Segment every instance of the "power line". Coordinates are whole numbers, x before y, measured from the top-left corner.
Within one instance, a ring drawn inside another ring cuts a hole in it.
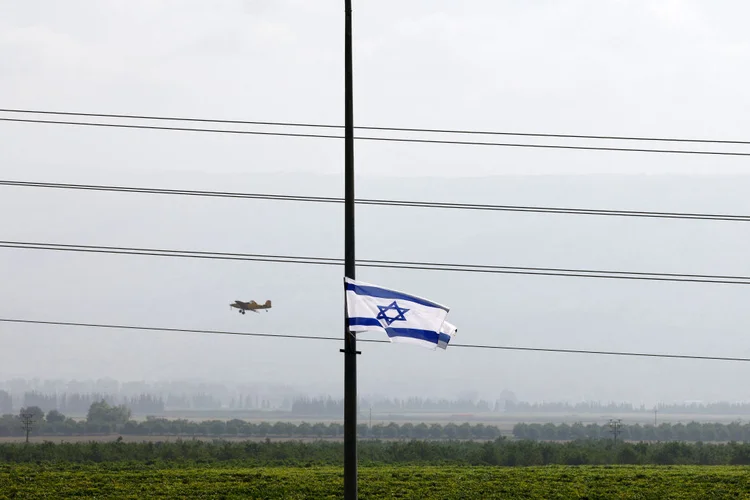
[[[591,270],[560,268],[459,264],[409,261],[370,260],[364,259],[356,261],[359,267],[423,270],[502,274],[596,278],[701,283],[750,285],[750,276],[711,275],[600,270]],[[293,256],[287,255],[238,253],[163,249],[157,248],[124,247],[9,241],[0,241],[0,248],[57,251],[168,257],[284,263],[336,266],[343,266],[343,259],[327,257]]]
[[[429,208],[488,211],[545,213],[575,215],[591,215],[675,219],[729,221],[742,222],[750,222],[750,215],[643,211],[616,210],[509,205],[484,204],[377,199],[356,199],[356,203],[364,205],[405,207],[414,208]],[[318,196],[286,195],[239,192],[171,189],[114,185],[102,185],[0,180],[0,185],[16,187],[28,187],[147,194],[229,198],[254,199],[276,201],[289,201],[319,203],[343,203],[343,198]]]
[[[154,126],[146,125],[135,125],[93,122],[84,122],[62,121],[29,119],[0,118],[0,121],[25,123],[44,124],[50,124],[82,126],[105,127],[136,129],[179,131],[215,133],[235,134],[277,136],[292,137],[328,138],[333,139],[343,139],[343,136],[337,136],[321,134],[298,133],[284,132],[271,132],[240,130],[195,128]]]
[[[750,141],[734,140],[673,138],[635,136],[597,135],[564,134],[558,133],[540,133],[453,129],[416,128],[410,127],[358,126],[354,129],[380,131],[432,133],[470,135],[487,135],[578,139],[613,140],[655,142],[680,142],[714,144],[750,145]],[[309,128],[342,129],[342,125],[314,123],[267,121],[256,121],[229,119],[214,119],[187,117],[120,114],[50,111],[19,109],[4,109],[0,108],[0,112],[11,113],[36,114],[105,118],[118,118],[163,121],[169,121],[264,126],[302,127]]]
[[[292,339],[317,340],[333,340],[338,341],[342,340],[341,338],[321,336],[282,334],[237,332],[216,330],[198,329],[188,329],[138,326],[109,324],[87,323],[35,320],[4,318],[0,318],[0,322],[9,323],[29,324],[59,326],[66,326],[83,327],[105,329],[121,329],[126,330],[149,331],[180,333],[188,333],[209,334],[275,338]],[[387,343],[389,341],[378,341]]]
[[[407,138],[364,136],[355,136],[354,139],[361,140],[389,142],[459,145],[509,147],[576,150],[653,153],[705,155],[746,157],[750,156],[750,152],[708,151],[704,150],[686,150],[589,146],[583,146],[489,142]],[[336,139],[344,139],[344,136],[334,135],[303,133],[255,131],[245,130],[198,128],[106,123],[100,122],[83,122],[51,120],[6,118],[2,117],[0,121],[8,122],[81,126],[155,130],[231,134],[289,137],[298,137]]]
[[[10,318],[0,318],[0,322],[7,323],[81,327],[103,329],[115,329],[166,332],[177,333],[196,333],[201,334],[258,337],[303,340],[320,340],[341,342],[342,338],[321,336],[263,333],[197,329],[153,327],[110,324],[74,322],[48,321]],[[450,343],[449,348],[484,349],[571,354],[604,355],[626,357],[641,357],[716,361],[733,362],[750,362],[750,358],[678,354],[591,350],[545,348],[475,344],[456,344]],[[389,344],[388,340],[368,339],[358,338],[358,342]]]
[[[100,246],[94,245],[75,245],[48,243],[0,241],[0,248],[36,249],[54,251],[88,252],[95,253],[167,257],[201,258],[205,259],[250,261],[284,263],[331,265],[342,265],[342,259],[319,257],[302,257],[265,254],[257,254],[179,250],[127,247]]]
[[[508,350],[534,352],[542,352],[572,354],[606,355],[617,356],[642,357],[660,358],[683,359],[726,361],[750,362],[750,358],[723,357],[711,356],[668,354],[616,351],[586,350],[565,349],[551,348],[541,348],[506,346],[476,345],[448,344],[452,347],[469,347],[485,349]]]

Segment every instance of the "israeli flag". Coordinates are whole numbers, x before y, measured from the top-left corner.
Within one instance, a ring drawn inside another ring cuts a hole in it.
[[[452,324],[443,325],[450,308],[421,297],[355,280],[344,277],[346,308],[349,328],[351,332],[366,332],[373,331],[386,333],[390,341],[420,345],[434,350],[438,346],[445,349],[456,330]]]

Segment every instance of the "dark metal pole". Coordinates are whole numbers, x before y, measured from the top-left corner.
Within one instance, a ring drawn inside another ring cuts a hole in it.
[[[353,116],[352,37],[351,0],[345,0],[345,276],[355,280],[354,193]],[[357,500],[357,402],[356,335],[350,332],[345,314],[344,336],[345,340],[344,353],[345,360],[344,375],[344,487],[346,500]]]
[[[30,442],[29,441],[29,434],[32,427],[33,419],[33,414],[29,413],[21,413],[20,416],[23,424],[22,426],[25,431],[26,435],[26,443]]]

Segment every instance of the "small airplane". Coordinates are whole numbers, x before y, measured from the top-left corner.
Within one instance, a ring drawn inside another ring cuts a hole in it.
[[[230,308],[238,308],[240,314],[244,314],[248,310],[257,313],[259,309],[265,309],[267,313],[269,309],[272,307],[271,300],[267,300],[264,304],[259,304],[252,300],[249,302],[245,302],[237,300],[232,304],[230,304]]]

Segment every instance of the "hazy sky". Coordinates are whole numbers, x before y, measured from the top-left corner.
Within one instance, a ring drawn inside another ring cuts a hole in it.
[[[748,74],[750,51],[747,2],[647,1],[477,2],[354,0],[355,122],[360,125],[743,140],[750,137]],[[343,124],[343,1],[0,1],[0,108],[9,108]],[[65,254],[0,249],[0,317],[340,335],[340,270],[294,266]],[[357,195],[455,201],[612,208],[750,213],[746,158],[372,142],[356,142]],[[486,277],[362,270],[361,276],[387,286],[397,286],[451,305],[461,342],[750,356],[750,342],[744,338],[746,288],[529,277]],[[376,258],[698,273],[750,274],[746,258],[750,240],[742,224],[506,214],[455,213],[366,208],[358,209],[358,256]],[[330,139],[287,138],[73,127],[0,122],[0,178],[342,196],[343,141]],[[342,257],[342,207],[67,192],[1,187],[2,239]],[[747,376],[745,365],[456,350],[435,353],[404,346],[370,346],[360,360],[361,390],[400,393],[477,391],[489,397],[507,387],[526,399],[596,398],[620,400],[750,398],[738,382]],[[93,331],[0,325],[0,379],[14,376],[156,378],[197,376],[209,379],[275,380],[334,394],[342,385],[343,360],[336,344],[148,333]],[[274,311],[252,318],[229,313],[229,301],[273,298]],[[551,174],[628,174],[620,177],[545,177]],[[504,137],[509,142],[565,142]],[[711,149],[719,146],[688,144],[685,149]],[[726,180],[708,175],[743,174]]]

